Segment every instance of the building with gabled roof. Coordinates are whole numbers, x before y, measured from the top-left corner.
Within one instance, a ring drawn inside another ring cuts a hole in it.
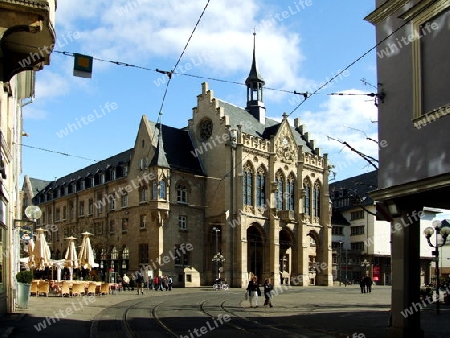
[[[108,272],[133,271],[142,267],[152,276],[167,275],[174,276],[174,286],[190,286],[211,285],[216,277],[224,279],[233,287],[245,287],[253,274],[260,279],[271,278],[276,286],[285,281],[295,285],[332,285],[331,260],[331,212],[328,189],[328,156],[322,155],[297,118],[292,126],[285,113],[281,122],[266,117],[266,110],[263,100],[264,81],[256,68],[255,48],[253,48],[252,68],[247,79],[247,107],[241,108],[216,98],[208,83],[203,83],[190,119],[185,128],[177,129],[142,117],[134,146],[127,151],[56,180],[36,195],[34,202],[44,210],[39,226],[57,225],[57,231],[48,234],[54,256],[62,256],[66,243],[64,238],[75,236],[79,239],[82,232],[87,230],[94,234],[91,239],[101,271]]]

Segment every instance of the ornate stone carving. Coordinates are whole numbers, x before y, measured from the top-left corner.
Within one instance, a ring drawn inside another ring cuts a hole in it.
[[[275,144],[275,151],[277,158],[277,160],[279,160],[285,163],[291,163],[295,161],[296,161],[296,152],[295,143],[286,135],[281,135],[277,140]]]

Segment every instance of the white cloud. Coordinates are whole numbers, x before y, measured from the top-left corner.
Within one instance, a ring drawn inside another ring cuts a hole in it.
[[[69,91],[69,82],[67,79],[67,77],[56,73],[48,69],[44,71],[37,73],[36,90],[36,96],[40,99],[44,99],[52,97],[56,97],[61,96],[65,94]]]
[[[81,36],[77,41],[83,48],[83,52],[88,52],[101,59],[131,62],[151,68],[165,69],[173,66],[183,49],[206,3],[195,1],[120,0],[112,4],[106,1],[91,2],[83,0],[75,2],[70,1],[62,2],[57,11],[57,20],[62,30],[81,31]],[[181,64],[206,53],[211,53],[215,56],[190,72],[199,75],[205,74],[235,81],[244,81],[251,64],[254,27],[258,27],[257,38],[257,65],[268,87],[289,89],[302,88],[308,80],[301,77],[301,64],[304,59],[300,47],[301,37],[281,24],[266,25],[263,20],[270,16],[267,8],[262,4],[255,1],[230,0],[226,2],[214,1],[210,2],[185,52]],[[266,100],[279,100],[283,95],[278,92],[267,92]],[[100,72],[104,67],[96,62],[95,69]],[[162,59],[166,60],[164,65],[159,64]],[[234,79],[237,74],[240,78]]]
[[[348,143],[350,146],[366,155],[378,159],[378,145],[374,142],[368,139],[378,140],[377,131],[377,124],[371,122],[377,120],[377,109],[370,97],[362,95],[344,95],[342,96],[329,96],[327,100],[320,105],[321,110],[315,111],[306,111],[299,113],[301,122],[310,133],[310,139],[316,140],[316,144],[324,153],[328,153],[330,158],[330,162],[336,164],[340,163],[341,171],[356,164],[360,170],[362,166],[366,166],[370,171],[375,169],[365,161],[348,147],[337,141],[329,139],[328,137]],[[339,93],[356,94],[361,94],[365,92],[358,90],[347,90]]]

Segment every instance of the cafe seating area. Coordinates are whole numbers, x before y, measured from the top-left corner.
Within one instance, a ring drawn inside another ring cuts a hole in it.
[[[33,280],[31,284],[30,296],[37,296],[35,297],[44,296],[46,297],[51,296],[66,297],[83,296],[87,295],[92,296],[102,296],[111,294],[115,294],[116,291],[120,291],[122,288],[122,284],[90,281],[83,281],[79,280],[69,281],[65,280],[61,281],[49,280]]]

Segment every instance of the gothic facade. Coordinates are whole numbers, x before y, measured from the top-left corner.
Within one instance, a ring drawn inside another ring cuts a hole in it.
[[[208,83],[203,83],[190,119],[185,128],[179,129],[153,122],[142,116],[134,147],[122,153],[56,180],[36,194],[34,201],[44,212],[38,225],[46,227],[53,254],[61,257],[67,244],[64,238],[74,236],[80,239],[83,231],[89,230],[100,269],[112,269],[120,272],[146,267],[152,275],[172,275],[177,286],[212,285],[213,280],[219,276],[235,287],[245,287],[252,273],[261,280],[270,277],[276,285],[288,281],[294,285],[332,285],[331,217],[328,178],[329,169],[326,155],[322,155],[298,118],[291,124],[285,113],[280,122],[266,117],[263,95],[264,81],[256,68],[255,53],[247,81],[247,107],[241,108],[216,98]]]

